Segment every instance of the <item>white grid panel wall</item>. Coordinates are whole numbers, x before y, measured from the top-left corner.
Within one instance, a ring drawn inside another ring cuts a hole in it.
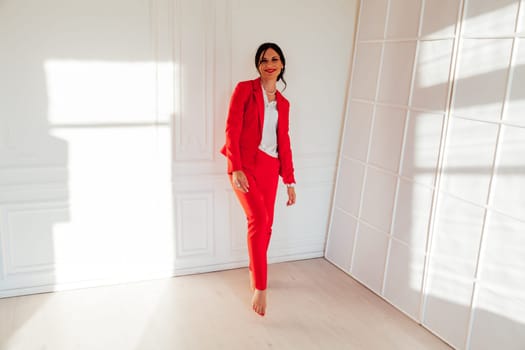
[[[341,147],[332,217],[325,257],[457,349],[525,349],[525,199],[525,1],[512,0],[363,0],[361,4],[346,117]]]

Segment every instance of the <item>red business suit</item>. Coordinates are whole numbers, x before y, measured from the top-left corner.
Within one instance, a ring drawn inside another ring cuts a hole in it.
[[[266,255],[271,234],[278,178],[280,174],[285,184],[295,183],[293,163],[289,135],[289,102],[277,91],[276,96],[276,102],[278,114],[277,129],[277,146],[278,158],[274,158],[258,149],[262,138],[264,118],[264,99],[260,78],[238,83],[232,95],[226,125],[226,142],[221,151],[227,158],[230,177],[233,171],[242,170],[247,177],[249,185],[249,192],[244,193],[234,187],[234,191],[240,202],[246,214],[248,223],[248,249],[250,257],[250,268],[255,278],[255,288],[261,290],[266,289],[267,274],[267,260]]]

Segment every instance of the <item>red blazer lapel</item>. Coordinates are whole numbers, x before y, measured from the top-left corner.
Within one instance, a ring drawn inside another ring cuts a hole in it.
[[[260,137],[262,137],[262,133],[264,122],[264,101],[262,93],[262,88],[260,78],[258,78],[252,81],[253,87],[253,92],[255,96],[255,100],[257,104],[258,117],[260,134],[261,133]]]
[[[277,91],[276,96],[276,101],[278,113],[278,129],[284,122],[287,117],[288,110],[287,110],[285,105],[283,96],[281,95],[279,91]]]

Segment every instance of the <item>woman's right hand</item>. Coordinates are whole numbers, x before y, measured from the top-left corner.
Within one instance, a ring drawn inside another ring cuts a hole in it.
[[[244,172],[240,170],[238,171],[233,171],[232,174],[232,182],[234,187],[238,190],[245,193],[248,192],[249,186],[249,184],[246,176]]]

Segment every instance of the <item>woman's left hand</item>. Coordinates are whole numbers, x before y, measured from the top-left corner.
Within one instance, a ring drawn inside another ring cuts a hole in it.
[[[288,197],[287,206],[289,206],[294,205],[296,201],[296,197],[295,188],[293,187],[288,187],[287,189]]]

